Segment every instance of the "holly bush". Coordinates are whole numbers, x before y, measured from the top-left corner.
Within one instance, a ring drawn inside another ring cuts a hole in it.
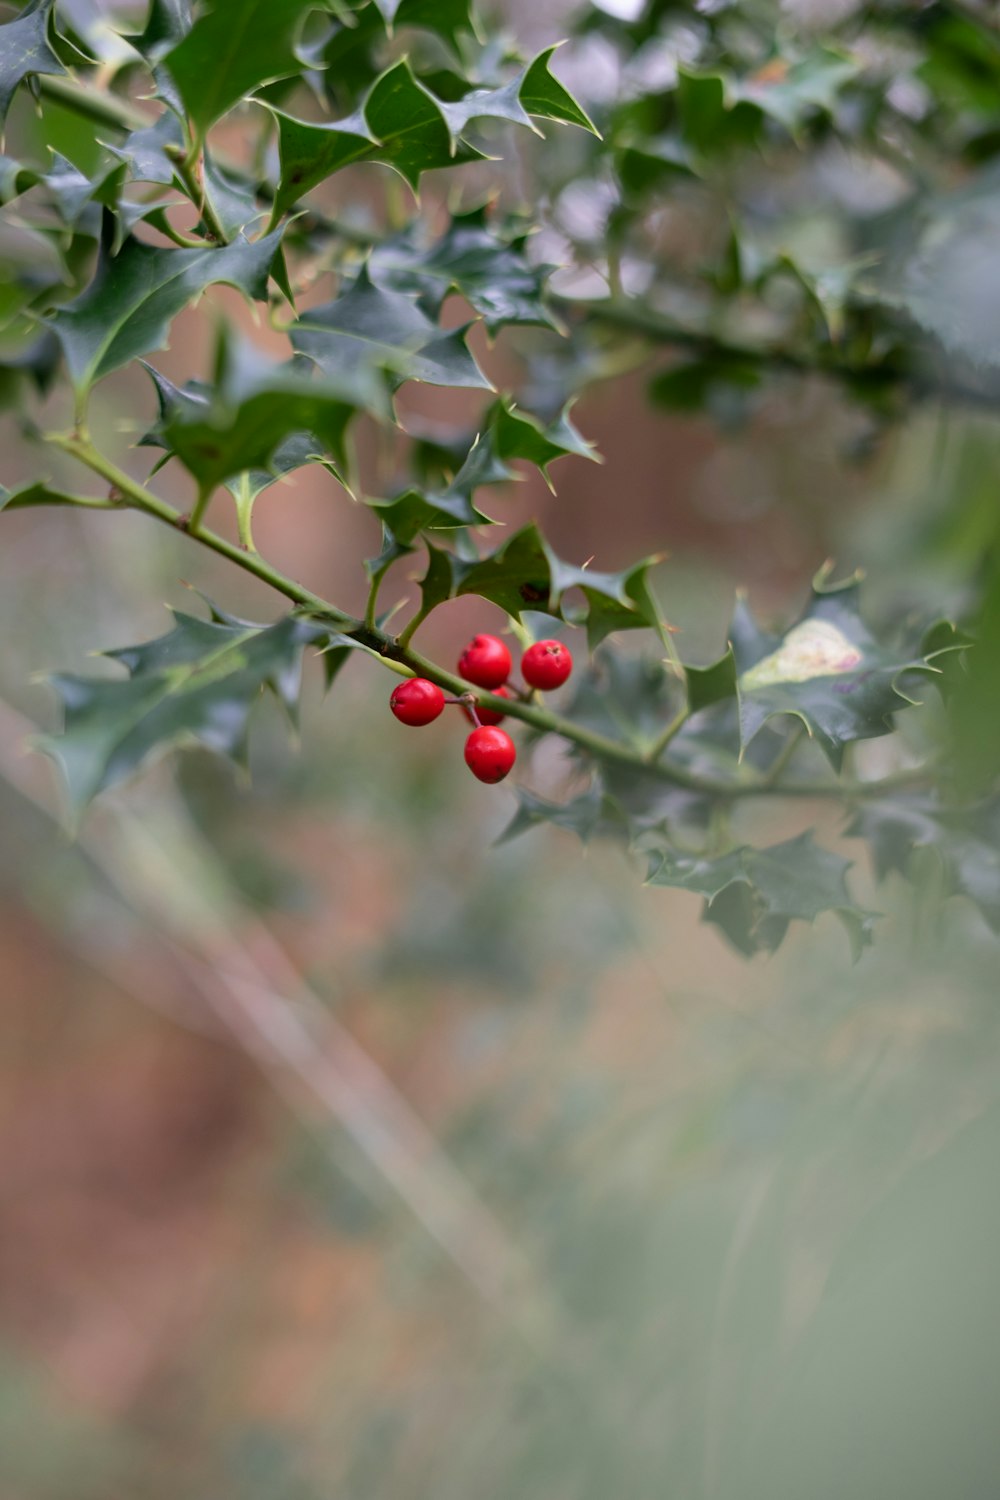
[[[562,80],[554,44],[531,56],[465,0],[151,0],[147,14],[109,14],[63,0],[31,0],[0,26],[0,112],[9,120],[0,177],[3,206],[2,399],[38,452],[35,478],[0,494],[0,509],[52,506],[140,512],[272,587],[287,612],[260,624],[207,601],[160,638],[113,652],[120,676],[54,676],[64,727],[42,743],[62,771],[71,817],[165,749],[194,742],[242,762],[254,703],[269,689],[294,719],[304,656],[318,653],[330,692],[348,659],[417,679],[521,731],[521,772],[507,837],[543,824],[624,842],[650,884],[699,893],[706,916],[745,954],[776,948],[791,922],[837,912],[856,952],[870,940],[876,916],[853,898],[841,837],[867,842],[876,876],[909,871],[932,848],[946,891],[965,894],[1000,929],[995,668],[1000,590],[993,522],[979,528],[961,611],[947,619],[923,596],[892,609],[866,599],[860,578],[822,569],[796,619],[761,622],[739,596],[715,661],[690,662],[652,556],[616,572],[556,552],[537,524],[503,532],[503,488],[526,464],[542,471],[596,458],[571,409],[585,387],[642,370],[652,405],[729,426],[751,420],[777,384],[832,383],[865,420],[865,452],[925,405],[991,414],[1000,395],[996,297],[992,287],[1000,34],[989,0],[877,0],[812,14],[761,0],[660,0],[582,8],[569,19],[580,101]],[[254,502],[285,474],[321,464],[332,492],[366,504],[381,524],[382,550],[363,561],[368,605],[358,616],[278,570],[253,542]],[[572,649],[576,670],[553,698],[513,682],[502,695],[421,654],[418,631],[434,610],[464,595],[503,610],[515,652],[554,638]],[[221,282],[261,309],[283,354],[267,358],[237,325],[209,317],[211,364],[177,385],[156,366],[177,315]],[[95,386],[127,366],[145,388],[148,417],[127,469],[93,441],[87,419]],[[747,843],[733,814],[747,801],[839,810],[835,850],[809,830],[777,842]],[[475,429],[403,425],[394,397],[409,381],[482,393]],[[496,390],[467,342],[473,322],[505,345],[513,388]],[[546,740],[563,747],[563,797],[532,791],[529,753]],[[355,455],[362,430],[374,429],[390,480],[370,494]],[[187,472],[192,500],[184,514],[157,494],[156,475],[168,463]],[[417,567],[418,591],[399,602],[400,560]],[[610,505],[628,504],[614,473],[605,474]],[[852,747],[879,737],[887,743],[875,761]]]

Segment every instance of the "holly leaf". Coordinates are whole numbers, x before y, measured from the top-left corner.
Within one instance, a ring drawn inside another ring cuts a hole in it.
[[[151,0],[146,22],[142,32],[130,35],[126,38],[148,62],[155,59],[182,39],[191,28],[190,0]]]
[[[476,33],[471,14],[470,0],[374,0],[377,8],[389,29],[408,27],[416,27],[433,31],[442,36],[455,48],[460,35]]]
[[[978,908],[993,932],[1000,933],[1000,799],[994,797],[966,808],[945,808],[930,794],[867,802],[857,810],[847,833],[867,840],[872,848],[876,878],[882,882],[893,870],[912,879],[914,854],[919,850],[932,851],[943,873],[945,894],[967,896]]]
[[[257,203],[255,184],[252,180],[222,168],[206,149],[203,154],[203,186],[205,195],[227,240],[231,240],[244,230],[254,225],[261,216],[261,211]]]
[[[587,610],[582,620],[586,625],[589,649],[593,651],[610,633],[626,629],[651,628],[662,635],[666,628],[660,618],[658,608],[649,583],[649,571],[663,559],[658,555],[644,559],[631,567],[616,573],[601,572],[587,568],[579,568],[560,562],[554,571],[554,580],[560,599],[570,589],[578,587],[586,600]]]
[[[483,158],[482,153],[464,144],[459,148],[441,102],[413,76],[408,62],[403,59],[385,72],[374,84],[364,104],[364,118],[380,144],[370,152],[370,159],[389,165],[402,175],[416,192],[423,172]]]
[[[130,132],[120,144],[106,143],[106,148],[126,165],[126,182],[141,181],[171,185],[175,183],[176,169],[170,151],[180,152],[184,149],[181,121],[173,111],[167,107],[152,125]]]
[[[0,485],[0,511],[47,506],[75,506],[86,505],[86,499],[52,486],[48,481],[35,481],[19,487],[12,491]],[[105,508],[108,502],[95,498],[92,503],[95,508]]]
[[[308,191],[342,168],[370,156],[379,143],[368,124],[363,111],[359,110],[339,121],[320,123],[303,121],[271,106],[278,128],[280,174],[274,201],[274,215],[283,214]]]
[[[558,803],[542,798],[522,787],[514,788],[518,806],[512,819],[496,840],[496,844],[503,844],[543,824],[548,824],[573,833],[585,844],[598,832],[609,813],[609,808],[601,786],[596,781],[590,788],[563,803]]]
[[[858,907],[850,897],[845,878],[850,862],[816,844],[810,831],[790,840],[762,849],[743,846],[716,857],[693,856],[662,848],[651,851],[647,884],[688,890],[704,896],[703,920],[718,926],[734,947],[748,956],[760,951],[772,952],[780,945],[792,920],[813,921],[828,910],[834,912],[845,926],[855,960],[870,941],[875,914]]]
[[[522,609],[529,608],[556,613],[558,606],[552,597],[553,585],[550,548],[533,522],[514,534],[492,553],[475,563],[467,564],[453,559],[457,580],[456,594],[476,594],[498,605],[514,618],[519,618]]]
[[[39,74],[63,74],[65,70],[49,44],[49,28],[54,0],[29,0],[16,17],[0,26],[0,126],[4,121],[17,88],[24,79]]]
[[[330,632],[316,622],[290,615],[272,625],[260,625],[217,614],[208,621],[175,611],[175,628],[152,642],[106,654],[129,670],[126,681],[58,674],[51,680],[65,710],[63,733],[43,737],[39,746],[56,762],[63,774],[74,816],[78,816],[95,796],[123,781],[154,755],[193,741],[245,765],[250,713],[266,688],[275,694],[294,722],[305,646],[325,644]]]
[[[306,362],[272,363],[223,327],[218,341],[212,384],[181,390],[146,365],[155,385],[160,409],[157,425],[141,441],[146,445],[164,446],[170,456],[176,456],[195,478],[203,494],[237,475],[247,475],[247,482],[236,486],[234,494],[242,506],[241,525],[245,533],[253,500],[274,480],[303,463],[332,457],[338,467],[345,465],[344,438],[347,424],[359,409],[385,416],[388,396],[375,371],[366,371],[367,378],[312,377],[312,369]]]
[[[164,346],[173,317],[210,284],[224,282],[238,288],[248,299],[266,300],[269,273],[279,249],[281,229],[252,243],[240,238],[221,248],[171,249],[151,246],[129,237],[119,254],[112,257],[107,232],[95,278],[82,295],[58,311],[50,325],[62,344],[73,384],[79,393],[88,390],[95,382],[132,359]]]
[[[858,581],[829,587],[820,574],[802,616],[782,637],[760,632],[741,603],[730,633],[738,675],[740,735],[744,750],[767,721],[780,713],[798,717],[838,771],[846,743],[892,733],[894,713],[915,703],[908,690],[919,675],[937,675],[932,658],[920,655],[920,641],[914,642],[912,650],[879,644],[860,618]]]
[[[374,285],[365,266],[344,294],[328,304],[309,309],[289,330],[294,348],[310,357],[327,374],[337,379],[368,378],[372,368],[385,371],[394,390],[410,379],[434,385],[493,389],[465,345],[466,327],[444,333],[423,314],[412,299]]]
[[[537,134],[542,134],[531,118],[535,116],[577,125],[596,135],[596,128],[577,102],[549,71],[547,63],[557,48],[551,47],[540,54],[507,83],[495,88],[476,88],[451,101],[439,101],[439,107],[446,120],[455,144],[474,120],[495,119],[527,127]]]
[[[684,670],[687,687],[689,709],[692,714],[715,704],[735,697],[737,692],[737,671],[734,653],[731,644],[724,655],[717,661],[705,667],[684,666]]]
[[[599,137],[599,133],[589,117],[574,98],[550,72],[549,62],[559,46],[552,46],[540,53],[527,67],[519,88],[520,103],[530,115],[576,125]]]
[[[522,252],[523,234],[508,236],[488,226],[486,206],[453,217],[445,233],[428,245],[423,222],[416,221],[400,234],[381,242],[371,254],[371,271],[380,284],[399,292],[416,295],[420,307],[435,320],[446,298],[453,292],[460,294],[482,318],[492,337],[503,326],[538,324],[559,329],[559,324],[543,300],[547,268],[532,265]]]
[[[302,71],[303,63],[294,46],[303,18],[315,0],[216,0],[209,8],[203,8],[188,33],[161,58],[173,80],[188,116],[202,139],[213,122],[264,84]]]

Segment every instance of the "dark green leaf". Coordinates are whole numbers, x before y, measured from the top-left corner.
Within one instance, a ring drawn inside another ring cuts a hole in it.
[[[211,283],[230,283],[249,298],[266,299],[268,275],[280,244],[281,230],[252,243],[239,239],[224,247],[186,250],[152,247],[130,237],[117,257],[110,254],[106,243],[94,280],[83,294],[58,312],[50,324],[62,344],[73,383],[78,391],[85,391],[97,380],[136,357],[163,346],[173,317],[196,295]]]
[[[0,510],[52,506],[79,506],[82,498],[51,485],[45,481],[35,481],[22,486],[13,491],[7,490],[0,484]],[[95,498],[92,503],[97,508],[102,508],[108,503]]]
[[[370,152],[370,158],[392,166],[416,190],[423,172],[481,158],[481,153],[466,145],[457,148],[441,102],[414,78],[408,62],[404,59],[393,66],[374,84],[364,106],[364,115],[368,125],[381,144]]]
[[[857,812],[848,832],[871,843],[877,879],[882,880],[892,871],[913,877],[913,857],[916,850],[932,850],[943,869],[947,894],[963,894],[974,902],[994,932],[1000,933],[1000,800],[993,798],[966,808],[948,808],[931,796],[913,796],[865,803]]]
[[[374,0],[387,25],[398,27],[416,27],[435,31],[454,46],[461,35],[474,33],[475,28],[472,22],[470,0]]]
[[[38,74],[61,74],[65,71],[49,44],[49,26],[54,0],[31,0],[15,18],[0,26],[0,126],[5,119],[14,93],[23,79]]]
[[[409,298],[374,285],[364,267],[355,282],[335,301],[308,310],[290,330],[294,347],[314,360],[325,373],[337,379],[365,378],[374,369],[387,371],[394,389],[411,379],[435,385],[491,389],[490,384],[476,364],[465,343],[465,328],[442,333]]]
[[[422,310],[435,319],[449,293],[458,291],[482,318],[491,335],[510,323],[559,326],[542,298],[547,268],[533,266],[522,253],[520,235],[509,236],[488,226],[485,208],[454,216],[442,237],[427,245],[420,220],[401,234],[382,242],[373,252],[370,263],[373,276],[380,284],[400,292],[416,294]]]
[[[145,27],[141,33],[131,35],[128,39],[144,58],[151,59],[157,57],[182,39],[191,27],[190,0],[151,0]]]
[[[320,624],[290,616],[273,625],[256,625],[226,617],[206,621],[176,612],[174,629],[147,644],[107,654],[129,669],[128,681],[61,676],[52,679],[64,707],[64,732],[43,738],[40,746],[57,762],[64,776],[74,814],[79,814],[95,796],[125,779],[153,754],[194,740],[241,763],[246,757],[249,714],[266,687],[275,693],[293,719],[296,712],[303,650],[308,644],[325,644],[329,634]]]
[[[283,472],[287,472],[299,462],[330,456],[339,464],[344,464],[343,438],[348,421],[360,409],[386,414],[387,396],[375,370],[339,380],[326,374],[315,380],[308,364],[274,364],[223,330],[217,351],[212,385],[181,391],[152,369],[161,412],[156,428],[143,441],[162,445],[195,476],[201,490],[209,490],[238,474],[249,474],[251,483],[240,487],[241,499],[251,499]],[[295,447],[285,450],[280,467],[272,468],[283,445],[295,438]],[[262,483],[253,470],[268,476]]]
[[[257,203],[254,182],[221,168],[206,149],[203,162],[203,183],[205,195],[212,210],[227,239],[232,240],[242,231],[254,225],[262,215]]]
[[[168,153],[168,148],[176,152],[183,149],[183,135],[180,121],[172,109],[165,109],[153,125],[129,133],[121,145],[108,144],[107,149],[126,164],[127,173],[126,180],[152,182],[170,185],[174,183],[176,170],[174,161]]]
[[[279,139],[280,178],[274,204],[274,214],[284,213],[309,190],[343,167],[371,156],[374,147],[378,144],[361,109],[344,119],[330,123],[315,123],[301,120],[275,109],[273,113],[278,123]]]
[[[528,114],[576,125],[596,135],[597,131],[592,122],[574,98],[549,71],[549,61],[557,48],[550,47],[538,55],[527,68],[519,92],[520,102]]]
[[[607,812],[604,795],[599,785],[596,784],[564,803],[555,803],[539,797],[521,786],[515,789],[518,807],[511,821],[499,836],[497,843],[505,843],[542,824],[549,824],[576,834],[584,844],[597,832]]]
[[[187,114],[200,135],[231,108],[266,82],[299,73],[303,66],[294,45],[302,19],[315,0],[215,0],[210,8],[203,8],[188,34],[162,58],[176,85]]]
[[[845,925],[855,959],[870,940],[874,915],[853,904],[844,879],[850,862],[817,845],[809,831],[789,841],[762,849],[744,846],[717,857],[698,857],[662,849],[651,852],[648,884],[690,890],[706,897],[703,919],[719,926],[736,948],[747,954],[773,950],[780,944],[791,920],[811,921],[828,910],[836,913]]]
[[[558,604],[551,597],[553,588],[550,551],[537,527],[533,524],[518,531],[489,556],[470,566],[462,568],[457,594],[475,594],[490,600],[516,618],[524,607],[555,612]]]
[[[719,702],[735,697],[737,692],[737,669],[732,647],[729,646],[724,656],[710,666],[702,667],[684,666],[687,685],[689,707],[692,714]]]

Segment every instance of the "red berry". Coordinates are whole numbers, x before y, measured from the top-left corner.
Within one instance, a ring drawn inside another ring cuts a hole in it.
[[[436,684],[424,678],[412,678],[398,685],[390,697],[390,710],[401,723],[411,726],[424,726],[435,720],[441,713],[445,705],[444,693]]]
[[[465,747],[465,760],[474,776],[482,782],[494,784],[504,779],[513,767],[516,759],[515,745],[509,735],[502,729],[484,726],[473,730],[467,739]]]
[[[525,681],[533,688],[549,691],[560,687],[570,676],[573,665],[572,657],[567,647],[557,640],[541,640],[529,647],[522,657],[521,668]]]
[[[458,671],[468,681],[480,687],[491,690],[499,687],[506,681],[511,671],[512,661],[510,653],[505,644],[497,637],[480,633],[473,638],[459,659]]]
[[[486,726],[494,726],[500,723],[506,717],[503,713],[481,705],[476,704],[476,711],[480,724]],[[511,698],[511,692],[507,687],[501,686],[494,690],[496,696],[507,699]],[[470,723],[476,724],[469,706],[463,705],[463,710]]]

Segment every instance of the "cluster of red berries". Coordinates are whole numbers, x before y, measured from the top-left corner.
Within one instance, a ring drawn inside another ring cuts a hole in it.
[[[474,727],[465,744],[465,761],[475,777],[485,783],[497,783],[505,778],[515,764],[516,750],[510,735],[498,727],[505,714],[462,699],[447,699],[439,686],[426,678],[415,677],[398,685],[390,696],[390,709],[399,721],[410,726],[424,726],[436,720],[448,702],[461,704]],[[502,698],[513,697],[507,684],[513,662],[506,644],[494,635],[476,634],[458,660],[458,672],[469,682]],[[527,687],[545,691],[555,690],[567,680],[573,668],[572,656],[564,644],[553,639],[533,643],[522,655],[521,671]]]

